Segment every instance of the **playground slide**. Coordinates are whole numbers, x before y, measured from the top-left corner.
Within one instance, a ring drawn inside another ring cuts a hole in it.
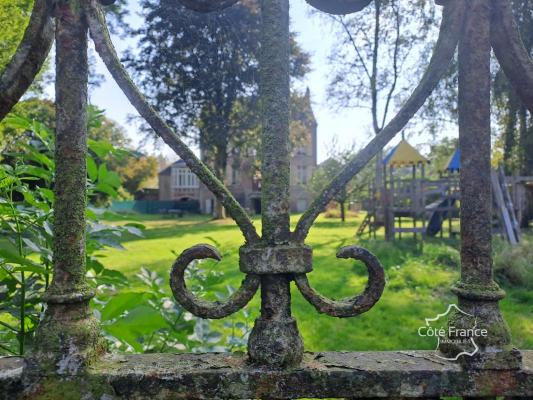
[[[426,228],[426,235],[432,237],[439,233],[442,228],[442,224],[444,220],[447,216],[447,213],[452,211],[440,211],[437,209],[441,208],[454,207],[456,200],[455,198],[446,197],[435,206],[436,210],[432,213]]]

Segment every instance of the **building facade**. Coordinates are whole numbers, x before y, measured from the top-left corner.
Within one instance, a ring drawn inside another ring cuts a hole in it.
[[[296,143],[293,147],[290,163],[290,204],[292,212],[302,212],[306,210],[312,200],[312,196],[307,187],[313,173],[317,165],[317,123],[312,109],[309,89],[304,96],[299,98],[300,106],[292,113],[291,136],[297,138]],[[244,155],[229,155],[227,164],[225,184],[239,203],[251,213],[259,214],[261,210],[261,177],[256,151],[251,151]],[[178,160],[164,169],[159,174],[159,200],[189,201],[195,199],[199,202],[201,213],[212,214],[215,206],[215,198],[190,170],[182,160]]]

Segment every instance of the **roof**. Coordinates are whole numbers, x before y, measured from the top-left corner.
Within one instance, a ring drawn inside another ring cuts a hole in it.
[[[446,166],[445,170],[451,172],[456,172],[460,171],[460,161],[461,153],[459,148],[457,149],[456,149],[452,156],[450,158]]]
[[[158,175],[170,175],[172,167],[185,168],[187,168],[187,166],[185,162],[183,160],[179,159],[159,172]]]
[[[388,154],[384,157],[383,162],[384,165],[389,165],[395,167],[401,167],[420,164],[428,164],[430,161],[423,156],[412,146],[406,141],[402,139],[395,147],[390,150]]]

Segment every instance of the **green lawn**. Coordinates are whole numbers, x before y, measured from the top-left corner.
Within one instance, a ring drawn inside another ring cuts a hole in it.
[[[424,317],[432,317],[444,311],[449,304],[457,301],[448,288],[459,277],[457,242],[449,239],[432,239],[422,244],[409,238],[391,243],[384,242],[380,236],[377,240],[355,239],[354,234],[361,218],[351,216],[344,225],[337,219],[327,219],[320,217],[312,229],[307,243],[314,248],[314,271],[308,275],[312,285],[323,294],[338,298],[361,292],[366,282],[366,270],[356,262],[335,259],[336,250],[341,246],[357,243],[375,253],[381,261],[386,271],[387,283],[382,299],[368,312],[356,318],[340,319],[318,314],[293,287],[293,310],[305,342],[306,350],[313,351],[340,350],[432,349],[435,343],[430,339],[425,340],[417,335],[417,328],[424,324]],[[209,221],[206,217],[196,216],[179,219],[164,219],[152,216],[126,216],[109,222],[119,224],[130,222],[141,222],[146,226],[145,237],[124,240],[125,251],[113,249],[106,251],[102,260],[106,267],[119,270],[131,277],[143,266],[155,271],[168,280],[168,275],[175,256],[172,252],[178,253],[195,244],[204,243],[215,244],[224,256],[220,263],[210,262],[204,264],[205,268],[215,268],[225,274],[220,284],[213,291],[224,291],[226,283],[237,287],[243,276],[238,270],[238,248],[244,243],[241,233],[231,221]],[[506,289],[509,295],[501,303],[502,310],[512,332],[514,344],[521,348],[533,348],[533,293],[525,289]],[[257,315],[259,307],[259,295],[248,306],[253,318]],[[257,218],[255,224],[260,231],[260,222]],[[297,220],[297,216],[292,216],[293,225]]]

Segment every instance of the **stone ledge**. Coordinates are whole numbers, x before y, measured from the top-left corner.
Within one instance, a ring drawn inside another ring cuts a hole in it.
[[[287,370],[275,370],[249,366],[245,356],[229,354],[178,354],[109,355],[100,360],[89,372],[92,378],[105,380],[111,385],[119,398],[147,399],[187,398],[192,399],[251,398],[273,398],[286,399],[293,398],[348,397],[352,398],[381,397],[498,396],[533,398],[533,351],[523,351],[523,365],[521,370],[494,371],[464,371],[459,364],[438,359],[432,351],[398,351],[394,352],[338,352],[306,353],[301,366]],[[6,393],[21,387],[23,359],[11,357],[0,359],[0,392]]]

